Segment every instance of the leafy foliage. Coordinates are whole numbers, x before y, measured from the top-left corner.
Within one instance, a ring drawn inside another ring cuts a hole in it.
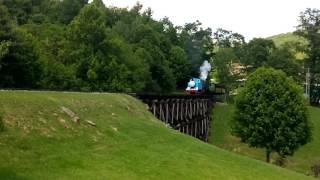
[[[249,43],[245,45],[243,52],[241,61],[247,68],[249,72],[253,72],[254,71],[258,68],[262,66],[266,65],[269,58],[273,52],[275,48],[275,46],[272,40],[270,40],[259,38],[254,38],[254,39],[249,42]]]
[[[235,135],[240,137],[243,142],[247,143],[251,146],[265,148],[268,162],[269,162],[270,152],[277,152],[280,156],[293,155],[298,148],[310,141],[311,135],[311,131],[310,124],[307,118],[307,112],[303,97],[299,87],[281,71],[274,70],[270,68],[260,68],[250,76],[245,86],[241,91],[238,96],[235,103],[236,108],[234,120],[234,124],[232,130]]]
[[[198,64],[202,63],[205,54],[211,50],[203,50],[210,42],[211,31],[199,28],[199,23],[190,23],[197,27],[193,30],[189,23],[182,27],[175,27],[168,18],[156,22],[152,17],[152,9],[142,10],[142,5],[138,3],[131,9],[124,9],[112,7],[107,8],[101,0],[95,0],[89,4],[87,0],[29,0],[25,1],[19,0],[0,0],[1,25],[0,32],[0,86],[6,88],[37,88],[59,90],[104,91],[127,92],[147,91],[154,92],[169,92],[177,88],[184,88],[185,82],[192,73],[191,65],[194,69],[194,75],[198,75]],[[194,49],[189,51],[189,45]]]
[[[242,35],[222,29],[218,29],[214,32],[209,28],[203,28],[200,21],[187,23],[183,26],[176,26],[166,17],[158,21],[154,20],[151,8],[144,9],[140,2],[130,9],[105,6],[102,0],[95,0],[90,3],[86,0],[0,0],[0,19],[1,23],[0,32],[0,88],[37,88],[54,90],[133,92],[145,91],[152,92],[173,92],[176,88],[181,89],[185,88],[187,80],[192,76],[199,77],[199,66],[207,59],[212,65],[212,78],[221,83],[225,84],[229,91],[236,89],[246,77],[256,69],[265,65],[280,69],[299,82],[303,80],[301,67],[303,63],[298,63],[292,54],[297,52],[298,45],[293,44],[276,47],[271,40],[261,39],[254,39],[247,43]]]
[[[0,71],[0,87],[4,88],[13,87],[19,88],[32,87],[36,87],[36,83],[39,78],[40,67],[37,61],[37,55],[35,52],[33,38],[30,34],[20,29],[14,29],[15,27],[12,21],[9,17],[6,7],[0,6],[0,21],[4,25],[0,27],[1,52]]]
[[[320,27],[320,10],[318,9],[312,9],[308,8],[303,12],[301,12],[299,19],[300,24],[298,26],[298,30],[297,28],[296,34],[303,37],[308,40],[308,47],[307,52],[306,52],[308,56],[306,59],[306,67],[310,68],[310,85],[311,83],[310,92],[310,102],[313,104],[319,104],[320,102],[320,95],[319,97],[320,91],[318,87],[320,83],[320,58],[319,60],[320,54],[320,33],[319,35]]]

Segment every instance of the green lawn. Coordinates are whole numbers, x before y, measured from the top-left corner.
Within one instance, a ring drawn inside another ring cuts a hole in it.
[[[234,105],[219,105],[215,107],[213,113],[212,130],[212,134],[210,138],[210,143],[227,150],[231,151],[251,157],[264,161],[265,159],[265,153],[263,149],[251,148],[247,145],[240,142],[239,138],[234,137],[230,133],[230,121],[234,113]],[[285,167],[302,173],[309,174],[310,172],[310,167],[315,163],[320,162],[320,108],[313,107],[309,107],[310,118],[313,124],[313,141],[306,145],[302,147],[295,153],[293,157],[288,157]],[[276,154],[273,154],[273,161],[277,158]]]
[[[116,94],[100,94],[74,93],[3,91],[0,95],[0,109],[5,125],[5,131],[0,133],[0,179],[86,179],[202,179],[308,179],[307,176],[226,151],[168,128],[146,111],[146,106],[133,98],[126,95]],[[70,116],[79,117],[80,123],[73,122]],[[96,124],[96,128],[86,122],[90,121]]]

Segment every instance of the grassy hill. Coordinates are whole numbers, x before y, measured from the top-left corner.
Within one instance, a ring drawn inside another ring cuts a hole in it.
[[[307,46],[308,42],[305,38],[295,35],[292,33],[282,33],[284,34],[280,34],[273,36],[272,36],[266,39],[270,39],[273,40],[276,46],[276,47],[280,47],[289,42],[298,43],[300,43],[303,47],[306,46]],[[296,52],[296,54],[295,55],[298,60],[303,60],[307,55],[303,52]]]
[[[227,150],[231,151],[257,159],[265,161],[265,152],[263,149],[251,148],[247,145],[243,143],[241,143],[239,139],[235,137],[230,134],[230,121],[233,115],[234,109],[234,105],[221,105],[215,107],[213,114],[212,131],[214,131],[210,139],[210,143]],[[285,167],[292,170],[307,174],[310,174],[310,167],[314,164],[320,161],[320,108],[308,107],[311,120],[313,124],[313,141],[306,145],[301,147],[293,156],[288,158]],[[277,157],[274,152],[273,157],[273,162]]]
[[[309,179],[307,176],[226,151],[200,141],[189,136],[184,135],[168,128],[146,111],[146,106],[133,98],[126,95],[116,94],[73,93],[5,91],[0,93],[0,112],[6,129],[0,133],[0,179],[112,179],[222,179]]]
[[[283,45],[288,42],[299,42],[303,45],[307,45],[308,43],[306,39],[302,37],[295,35],[292,33],[282,33],[284,34],[280,34],[269,37],[266,39],[270,39],[273,40],[276,46],[279,47]]]

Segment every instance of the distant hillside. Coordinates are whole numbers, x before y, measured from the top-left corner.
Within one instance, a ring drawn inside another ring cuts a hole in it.
[[[269,37],[266,39],[270,39],[273,40],[276,46],[279,47],[286,43],[287,42],[299,42],[305,45],[307,45],[308,42],[307,41],[305,38],[295,35],[292,33],[282,33],[284,34],[280,34]]]
[[[284,34],[280,34],[269,37],[266,39],[269,39],[273,40],[276,46],[279,47],[283,46],[285,43],[292,42],[300,42],[302,46],[307,46],[308,43],[306,39],[302,37],[295,35],[292,33],[282,33]],[[298,60],[302,60],[305,59],[306,55],[304,52],[296,52],[296,54],[295,55]]]
[[[0,133],[0,179],[44,179],[48,180],[65,179],[128,179],[132,180],[151,179],[231,179],[236,180],[291,179],[306,179],[311,178],[295,172],[243,156],[228,152],[206,143],[168,128],[148,112],[145,105],[130,96],[119,94],[75,93],[5,91],[0,93],[0,114],[5,125],[5,130]]]

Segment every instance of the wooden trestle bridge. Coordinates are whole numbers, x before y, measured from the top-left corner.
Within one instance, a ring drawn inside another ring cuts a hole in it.
[[[215,99],[215,95],[158,95],[138,94],[133,95],[138,98],[148,105],[149,109],[157,118],[173,128],[181,132],[192,136],[207,142],[210,133],[211,113],[214,105]]]

